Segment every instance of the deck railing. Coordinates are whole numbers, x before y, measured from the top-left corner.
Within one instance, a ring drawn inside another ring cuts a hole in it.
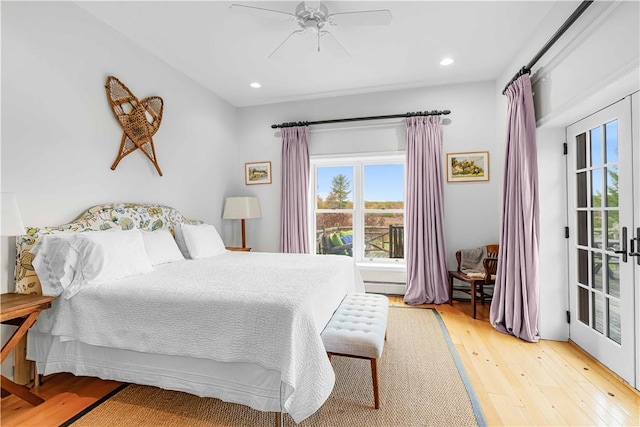
[[[404,258],[404,225],[390,225],[388,226],[365,226],[365,258]],[[342,245],[336,245],[331,242],[331,235],[342,232],[347,233],[352,231],[352,226],[348,225],[344,226],[337,225],[333,227],[323,227],[316,232],[316,253],[321,254],[325,254],[338,253],[348,255],[352,255],[352,244]]]

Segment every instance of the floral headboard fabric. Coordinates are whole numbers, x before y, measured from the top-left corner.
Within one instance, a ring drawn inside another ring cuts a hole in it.
[[[118,227],[123,230],[129,230],[135,228],[153,231],[164,227],[169,228],[172,232],[175,226],[182,223],[193,224],[198,224],[202,221],[185,219],[176,209],[167,206],[152,204],[122,203],[114,203],[95,206],[87,210],[71,223],[59,226],[27,228],[26,234],[16,238],[16,262],[15,275],[16,285],[15,292],[26,294],[42,294],[41,285],[32,265],[34,255],[29,252],[38,241],[41,236],[48,234],[107,230]]]

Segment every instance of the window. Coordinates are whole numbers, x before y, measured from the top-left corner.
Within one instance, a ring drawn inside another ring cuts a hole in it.
[[[381,263],[404,263],[404,155],[387,155],[371,157],[351,158],[311,158],[312,219],[310,222],[316,247],[315,251],[319,254],[335,254],[355,257],[357,262]]]

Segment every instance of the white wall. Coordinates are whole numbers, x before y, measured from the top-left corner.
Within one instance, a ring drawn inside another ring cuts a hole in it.
[[[233,165],[237,163],[234,143],[236,138],[236,109],[139,47],[74,4],[46,2],[2,2],[2,104],[1,189],[16,194],[26,226],[41,226],[67,223],[91,205],[118,201],[155,202],[173,206],[187,216],[220,225],[223,200],[229,190]],[[164,119],[154,138],[158,160],[164,176],[159,177],[152,165],[140,152],[133,153],[122,160],[115,171],[109,170],[120,144],[121,130],[108,105],[104,85],[108,75],[114,75],[127,85],[138,98],[159,94],[164,100]],[[2,292],[13,291],[14,239],[2,238],[0,248]]]
[[[557,45],[536,65],[533,77],[533,89],[535,93],[536,117],[539,126],[564,125],[594,112],[584,109],[586,99],[601,92],[610,92],[611,99],[600,101],[604,103],[600,108],[618,100],[636,89],[640,76],[638,72],[640,65],[640,3],[633,1],[621,2],[595,2],[566,34],[561,43]],[[618,89],[618,93],[614,94],[610,87],[621,81],[627,81],[627,87]],[[636,78],[628,81],[629,75]]]
[[[99,203],[120,201],[157,202],[173,206],[188,217],[197,218],[219,225],[224,197],[230,185],[229,177],[235,163],[236,109],[125,38],[72,3],[24,2],[4,2],[2,8],[2,190],[16,193],[25,224],[29,226],[53,225],[70,221],[84,209]],[[115,75],[140,98],[152,95],[160,95],[165,103],[163,121],[154,138],[158,161],[164,176],[158,176],[153,166],[138,150],[122,160],[115,171],[109,169],[118,151],[122,131],[109,108],[104,87],[107,75]]]
[[[445,183],[445,215],[446,241],[450,263],[455,263],[454,253],[457,249],[480,246],[498,240],[500,188],[504,155],[501,142],[496,138],[496,102],[494,81],[358,95],[244,108],[239,109],[238,120],[239,172],[245,162],[270,160],[273,164],[274,177],[272,185],[252,186],[238,189],[239,193],[256,195],[260,199],[264,218],[247,222],[248,245],[260,251],[278,251],[280,227],[280,132],[270,128],[271,124],[304,120],[317,120],[380,115],[448,108],[452,113],[446,117],[448,123],[444,127],[444,143],[443,152],[490,151],[491,178],[489,182],[471,183]],[[363,153],[387,151],[404,151],[405,128],[401,121],[391,122],[357,122],[351,125],[327,125],[312,127],[310,142],[310,154]]]
[[[640,30],[638,21],[640,2],[606,2],[593,3],[564,35],[533,68],[532,79],[536,109],[540,202],[540,307],[538,324],[540,336],[547,339],[566,340],[570,337],[565,313],[569,308],[568,294],[567,243],[563,233],[567,214],[565,158],[562,154],[566,126],[608,105],[640,88]],[[500,92],[515,72],[530,60],[575,9],[579,3],[571,2],[558,2],[552,9],[534,38],[515,56],[511,65],[496,82]],[[506,98],[497,92],[499,138],[505,142],[506,114]]]

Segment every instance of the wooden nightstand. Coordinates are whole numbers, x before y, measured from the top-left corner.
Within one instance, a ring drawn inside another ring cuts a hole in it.
[[[251,248],[233,247],[226,247],[227,250],[232,251],[237,251],[250,252],[251,250]]]
[[[41,311],[50,308],[52,301],[56,298],[46,296],[26,294],[7,293],[0,296],[0,304],[1,308],[0,321],[4,324],[10,324],[19,327],[2,348],[1,353],[1,363],[5,360],[9,354],[25,335],[30,327],[33,325]],[[0,382],[3,394],[6,392],[14,394],[24,400],[35,406],[44,402],[44,400],[34,394],[25,386],[17,384],[2,375]]]

